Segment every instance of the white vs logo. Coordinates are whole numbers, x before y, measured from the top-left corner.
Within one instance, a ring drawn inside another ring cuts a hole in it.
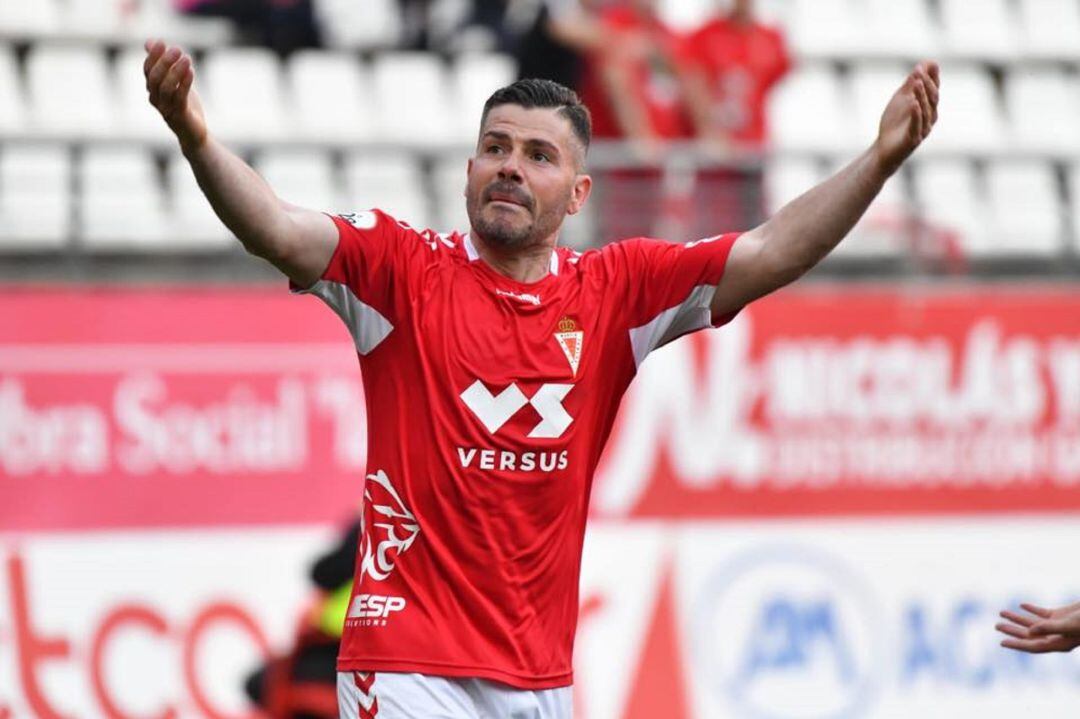
[[[492,395],[481,381],[477,380],[460,395],[463,402],[493,435],[522,408],[530,403],[541,417],[541,421],[527,436],[531,438],[556,438],[561,436],[574,420],[563,407],[562,401],[572,388],[573,384],[543,384],[531,398],[527,398],[516,383],[512,383],[497,395]]]

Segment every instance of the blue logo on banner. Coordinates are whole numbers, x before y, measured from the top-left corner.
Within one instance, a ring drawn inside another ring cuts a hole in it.
[[[836,557],[800,546],[772,547],[752,550],[719,567],[705,584],[695,604],[693,633],[696,664],[707,682],[738,715],[752,719],[842,719],[863,716],[880,683],[883,662],[877,608],[865,583]]]

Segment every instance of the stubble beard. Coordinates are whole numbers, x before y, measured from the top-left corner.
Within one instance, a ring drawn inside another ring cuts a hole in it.
[[[525,223],[517,224],[512,217],[492,217],[484,211],[488,203],[478,197],[468,203],[467,210],[472,228],[488,245],[505,250],[520,250],[540,243],[557,229],[561,221],[560,211],[552,209]],[[561,212],[565,216],[565,205]],[[522,208],[528,213],[530,208]]]

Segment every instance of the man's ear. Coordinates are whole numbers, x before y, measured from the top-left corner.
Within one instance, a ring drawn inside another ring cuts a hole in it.
[[[580,212],[591,193],[592,185],[592,180],[591,176],[584,174],[579,174],[576,178],[572,192],[571,199],[567,209],[568,215],[573,215]]]
[[[467,197],[468,191],[468,179],[471,175],[473,167],[473,158],[469,157],[467,160],[467,181],[464,189],[463,190],[463,195]]]

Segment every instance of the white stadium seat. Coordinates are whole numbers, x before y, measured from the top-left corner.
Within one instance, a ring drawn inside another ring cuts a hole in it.
[[[358,58],[351,54],[321,51],[303,50],[292,54],[287,62],[286,77],[296,118],[298,134],[305,139],[321,139],[348,142],[368,140],[374,133],[374,115],[377,104],[370,88],[370,82]]]
[[[264,178],[280,198],[292,204],[310,209],[329,212],[342,208],[330,156],[327,152],[315,150],[270,149],[258,154],[253,166]]]
[[[174,137],[157,111],[150,105],[143,70],[145,53],[142,47],[126,47],[119,53],[114,63],[112,76],[117,98],[117,118],[119,130],[123,135],[142,140],[154,140],[170,144],[174,142]],[[201,80],[196,80],[198,86]]]
[[[991,251],[995,254],[1051,257],[1060,254],[1063,249],[1063,216],[1054,169],[1049,163],[1036,160],[997,160],[987,166],[987,183],[991,228]]]
[[[943,25],[944,50],[955,58],[968,59],[1008,60],[1017,57],[1019,45],[1016,32],[1017,20],[1010,0],[939,0]]]
[[[30,110],[30,122],[35,130],[47,136],[57,135],[96,138],[107,136],[115,132],[114,97],[108,77],[108,68],[104,51],[94,46],[72,46],[40,44],[32,46],[27,55],[26,64]]]
[[[466,231],[469,226],[464,194],[466,183],[467,162],[468,156],[453,153],[439,158],[436,162],[433,173],[434,193],[436,208],[435,214],[438,228],[443,231]]]
[[[447,110],[451,105],[448,89],[447,74],[438,57],[428,53],[397,52],[382,54],[375,58],[372,66],[373,84],[378,103],[376,115],[379,138],[387,142],[415,144],[426,146],[444,144],[453,139],[455,132],[453,117]]]
[[[113,37],[126,27],[125,20],[128,16],[125,11],[126,3],[122,0],[64,0],[61,9],[60,24],[67,32],[74,32],[83,37],[88,36]]]
[[[30,145],[6,144],[0,147],[0,248],[27,250],[60,249],[66,244],[71,232],[71,178],[70,155],[68,148],[58,145]]]
[[[345,211],[351,211],[378,208],[418,229],[427,229],[431,224],[431,218],[424,189],[421,169],[413,156],[390,154],[368,154],[352,153],[345,158],[345,184],[346,188]]]
[[[865,35],[865,29],[862,25],[863,16],[859,2],[855,0],[793,0],[786,25],[790,43],[797,54],[810,57],[848,57],[855,51],[859,38]]]
[[[329,46],[339,48],[390,48],[396,45],[401,32],[401,23],[397,0],[320,0],[315,0],[315,10]]]
[[[941,46],[939,26],[934,22],[925,0],[864,0],[858,4],[865,16],[865,33],[854,41],[860,55],[872,57],[899,57],[915,60],[938,56]]]
[[[854,147],[850,124],[850,102],[838,76],[828,67],[823,65],[807,65],[796,70],[781,83],[770,97],[767,111],[775,146],[785,149],[821,152],[846,152]]]
[[[218,250],[228,248],[238,241],[216,216],[208,201],[202,193],[186,160],[181,155],[177,154],[170,158],[167,169],[167,183],[169,190],[171,211],[168,218],[170,229],[169,243],[178,250]]]
[[[789,158],[779,157],[766,162],[764,174],[765,198],[767,214],[772,215],[785,205],[810,189],[826,178],[826,170],[817,160],[802,158]]]
[[[205,100],[205,109],[208,121],[222,139],[228,142],[279,140],[287,137],[290,127],[284,95],[284,89],[277,56],[267,48],[230,48],[218,50],[208,54],[201,65],[202,87],[201,97]]]
[[[459,57],[453,66],[453,95],[456,108],[458,135],[462,141],[472,143],[476,142],[482,109],[487,99],[494,91],[511,83],[516,79],[516,65],[512,58],[506,55],[469,53]]]
[[[7,35],[44,35],[56,32],[60,26],[60,14],[57,0],[6,0],[0,3],[0,33]]]
[[[1080,3],[1075,0],[1019,0],[1020,28],[1020,42],[1023,54],[1028,57],[1043,59],[1066,59],[1074,61],[1080,59]]]
[[[9,48],[0,45],[0,134],[16,132],[24,128],[26,120],[25,99],[19,78],[18,69],[14,54]]]
[[[974,165],[967,160],[920,158],[913,165],[913,172],[915,195],[924,221],[934,230],[953,233],[960,248],[968,255],[983,256],[992,253],[987,222],[988,213],[985,195],[980,189]]]
[[[904,81],[909,71],[908,66],[892,63],[875,63],[861,63],[853,69],[850,80],[854,111],[854,137],[862,146],[868,146],[877,136],[881,117],[888,102]]]
[[[1028,68],[1020,68],[1010,73],[1007,78],[1005,98],[1013,139],[1019,149],[1052,154],[1080,152],[1080,82],[1075,77],[1056,70],[1036,70]]]
[[[145,150],[128,148],[90,147],[83,152],[79,170],[81,192],[79,198],[80,235],[86,247],[97,250],[159,250],[165,248],[166,224],[163,199],[156,167],[152,156]]]
[[[947,152],[999,152],[1005,145],[1007,139],[1004,121],[991,76],[979,66],[960,64],[942,65],[941,74],[943,89],[939,106],[939,119],[931,135],[920,149],[920,153]]]

